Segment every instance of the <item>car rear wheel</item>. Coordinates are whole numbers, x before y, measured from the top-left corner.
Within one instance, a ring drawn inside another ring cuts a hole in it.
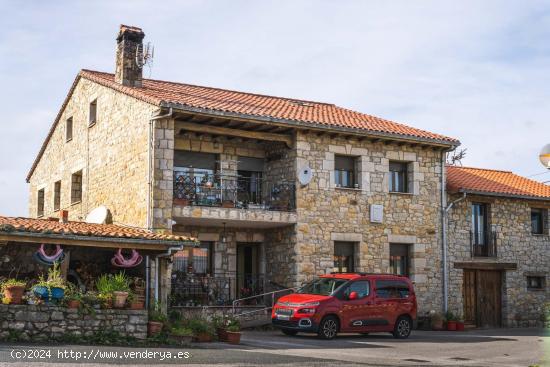
[[[393,333],[393,336],[398,339],[404,339],[408,338],[412,330],[412,322],[410,318],[406,316],[400,316],[396,322]]]
[[[290,336],[294,336],[299,332],[295,330],[282,329],[282,332],[286,335]]]
[[[329,340],[334,338],[337,334],[339,327],[339,323],[337,318],[333,316],[326,316],[321,322],[319,326],[318,334],[319,338]]]

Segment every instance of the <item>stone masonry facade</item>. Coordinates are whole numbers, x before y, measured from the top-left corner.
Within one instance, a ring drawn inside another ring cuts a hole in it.
[[[550,294],[548,286],[541,290],[527,289],[527,276],[543,276],[548,284],[550,280],[549,266],[550,262],[550,237],[547,228],[546,233],[539,235],[531,234],[531,208],[550,208],[550,202],[517,199],[467,195],[465,200],[460,201],[451,209],[448,219],[449,249],[449,310],[462,315],[464,307],[463,290],[464,284],[463,269],[457,269],[453,265],[460,262],[508,263],[517,264],[517,270],[503,270],[502,299],[502,326],[515,327],[531,327],[543,325],[544,304],[550,301]],[[472,209],[472,202],[482,202],[490,206],[488,221],[492,230],[496,233],[497,258],[472,258],[470,250],[470,236]],[[450,195],[448,201],[457,200],[460,196]]]

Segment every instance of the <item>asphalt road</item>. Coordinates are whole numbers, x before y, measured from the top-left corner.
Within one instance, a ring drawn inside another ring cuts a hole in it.
[[[543,336],[543,330],[527,329],[502,329],[483,331],[471,331],[459,333],[415,331],[408,340],[395,340],[390,335],[374,334],[366,336],[352,335],[343,335],[332,341],[321,341],[310,335],[286,336],[277,331],[255,332],[251,331],[243,333],[242,344],[237,346],[220,343],[209,343],[182,349],[164,348],[140,348],[106,347],[59,345],[51,346],[32,344],[0,344],[0,366],[20,367],[30,365],[34,367],[60,365],[102,366],[131,365],[175,365],[256,366],[459,366],[550,366],[550,336]]]

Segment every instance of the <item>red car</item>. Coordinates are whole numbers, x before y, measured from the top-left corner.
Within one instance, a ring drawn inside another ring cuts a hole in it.
[[[272,310],[272,324],[280,329],[287,335],[295,335],[299,332],[317,333],[320,338],[331,339],[335,337],[338,332],[350,333],[391,332],[395,338],[408,338],[416,322],[417,305],[413,286],[408,277],[386,274],[344,273],[334,273],[329,275],[324,275],[300,288],[297,292],[280,298]]]

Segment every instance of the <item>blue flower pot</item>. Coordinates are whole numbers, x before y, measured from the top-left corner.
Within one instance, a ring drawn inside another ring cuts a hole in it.
[[[36,286],[33,288],[33,292],[39,297],[45,300],[49,300],[50,296],[50,292],[49,292],[47,287],[43,286]],[[63,288],[53,287],[55,288],[51,288],[51,299],[54,300],[59,300],[63,298],[64,296],[64,290]]]
[[[64,290],[65,289],[61,288],[53,287],[55,288],[51,288],[51,295],[52,299],[60,300],[61,299],[64,297]]]
[[[46,300],[50,297],[49,296],[48,288],[43,286],[34,286],[33,289],[34,294],[39,297]]]

